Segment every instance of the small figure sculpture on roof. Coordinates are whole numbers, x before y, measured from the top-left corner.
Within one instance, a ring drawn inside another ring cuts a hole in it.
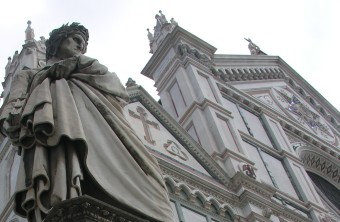
[[[170,20],[171,24],[174,24],[172,25],[176,26],[179,24],[173,19],[175,18],[171,18]]]
[[[151,44],[154,40],[154,36],[153,35],[149,30],[149,28],[147,28],[148,34],[149,35],[147,35],[150,42]]]
[[[16,50],[13,56],[13,61],[17,59],[19,55],[18,50]]]
[[[18,50],[16,50],[13,56],[12,63],[11,61],[11,66],[16,66],[18,63],[18,59],[19,55]]]
[[[125,85],[128,89],[128,87],[136,86],[137,85],[135,80],[134,80],[130,77],[129,76],[128,80]]]
[[[45,43],[46,42],[46,38],[44,36],[40,36],[40,42]]]
[[[160,19],[162,23],[163,24],[168,23],[168,22],[164,14],[163,15],[161,10],[159,10],[160,15]]]
[[[259,47],[255,44],[254,44],[250,38],[246,39],[248,38],[244,38],[245,40],[249,42],[248,47],[250,51],[250,52],[252,55],[256,55],[260,54],[261,51]]]
[[[11,57],[8,57],[8,62],[6,66],[5,67],[5,75],[7,78],[7,74],[8,75],[11,63]]]

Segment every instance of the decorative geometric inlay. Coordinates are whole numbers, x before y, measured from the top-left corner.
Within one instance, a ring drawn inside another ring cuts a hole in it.
[[[325,178],[328,178],[337,184],[340,185],[340,167],[335,164],[328,159],[316,153],[308,151],[309,150],[305,150],[300,153],[300,157],[303,163],[311,168],[312,168],[324,175]]]
[[[168,140],[167,143],[164,144],[164,148],[171,154],[177,156],[183,160],[186,161],[188,160],[188,157],[174,141],[170,140]]]
[[[315,110],[309,105],[292,93],[282,88],[272,88],[271,92],[273,96],[278,103],[283,109],[286,114],[292,117],[298,121],[302,125],[311,131],[319,137],[333,144],[335,141],[335,137],[333,133],[323,118],[317,114]]]

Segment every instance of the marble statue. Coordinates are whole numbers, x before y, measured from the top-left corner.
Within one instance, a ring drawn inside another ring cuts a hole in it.
[[[5,77],[7,77],[9,73],[10,66],[12,61],[11,57],[8,57],[8,61],[5,67]]]
[[[162,12],[163,11],[159,10],[160,15],[160,19],[162,23],[163,24],[169,23],[168,22],[165,16]]]
[[[128,123],[123,114],[123,107],[129,99],[127,92],[115,73],[109,72],[107,68],[96,60],[83,55],[86,51],[89,37],[88,30],[77,22],[70,25],[66,24],[50,33],[50,37],[46,42],[46,51],[47,65],[41,69],[22,70],[14,78],[8,100],[0,117],[1,132],[9,137],[14,145],[18,146],[21,160],[16,189],[14,210],[18,214],[28,218],[28,221],[42,221],[54,205],[64,200],[80,196],[85,194],[148,219],[167,222],[173,221],[171,208],[163,179],[157,161],[146,149]]]
[[[248,38],[244,38],[245,40],[249,42],[248,47],[250,51],[250,52],[252,55],[256,55],[260,54],[260,49],[255,43],[254,44],[250,38],[246,39]]]

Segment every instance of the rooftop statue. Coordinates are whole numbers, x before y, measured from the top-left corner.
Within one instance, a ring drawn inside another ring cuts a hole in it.
[[[47,65],[41,69],[23,70],[14,77],[8,100],[0,117],[0,124],[2,133],[8,136],[14,145],[18,146],[21,159],[17,182],[15,198],[15,210],[18,214],[28,218],[28,221],[42,221],[54,205],[62,201],[86,194],[120,208],[136,214],[144,218],[167,222],[173,221],[172,212],[163,179],[157,162],[146,149],[141,141],[136,135],[123,115],[123,106],[129,99],[127,92],[115,73],[109,72],[107,68],[96,60],[83,55],[87,49],[89,34],[87,29],[77,22],[70,25],[66,24],[50,33],[50,37],[46,42],[46,52]]]
[[[261,51],[259,47],[254,43],[252,41],[250,38],[246,39],[248,38],[244,38],[245,40],[249,42],[248,47],[250,51],[251,55],[256,55],[260,54]]]

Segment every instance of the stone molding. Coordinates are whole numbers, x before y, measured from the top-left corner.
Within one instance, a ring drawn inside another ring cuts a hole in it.
[[[233,190],[227,186],[220,184],[212,179],[210,180],[206,178],[200,178],[196,176],[190,174],[190,173],[176,167],[174,167],[169,164],[165,164],[164,162],[160,161],[160,166],[164,176],[166,182],[171,188],[174,192],[179,189],[178,187],[182,184],[184,184],[192,190],[199,190],[204,193],[208,197],[213,197],[221,203],[226,203],[232,208],[235,213],[236,209],[239,204],[237,196]]]
[[[223,82],[244,81],[263,80],[282,79],[284,80],[286,76],[280,68],[273,66],[265,66],[261,67],[221,67],[219,68],[211,67],[211,71],[214,76],[218,79],[222,80]]]
[[[193,204],[195,201],[195,199],[199,199],[202,203],[203,207],[206,211],[210,213],[214,213],[212,206],[215,208],[218,213],[219,216],[225,216],[225,212],[228,212],[232,217],[233,218],[236,216],[235,211],[232,206],[228,203],[221,200],[215,197],[210,195],[203,192],[199,189],[189,187],[186,183],[182,182],[175,182],[175,180],[168,175],[165,175],[164,178],[165,182],[171,187],[172,191],[172,192],[169,193],[180,199],[180,192],[183,191],[187,196],[187,202]]]

